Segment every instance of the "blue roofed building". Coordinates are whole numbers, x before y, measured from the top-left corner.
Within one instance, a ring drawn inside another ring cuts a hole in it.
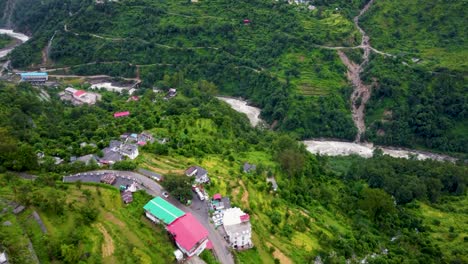
[[[23,81],[34,83],[46,82],[48,79],[48,73],[46,72],[26,72],[20,74],[22,82]]]

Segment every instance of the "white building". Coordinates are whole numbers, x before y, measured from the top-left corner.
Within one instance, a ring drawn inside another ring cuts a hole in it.
[[[78,105],[87,104],[92,105],[96,103],[97,101],[101,100],[101,95],[96,93],[90,93],[83,90],[77,90],[71,87],[67,87],[64,92],[63,92],[59,94],[62,100],[67,101],[71,101],[74,105]]]
[[[126,156],[132,160],[136,158],[139,154],[138,146],[134,144],[122,144],[120,147],[120,153],[125,156]]]
[[[229,241],[230,246],[238,250],[251,248],[253,245],[251,239],[251,231],[250,216],[242,211],[240,208],[235,207],[224,210],[223,221],[223,225]]]

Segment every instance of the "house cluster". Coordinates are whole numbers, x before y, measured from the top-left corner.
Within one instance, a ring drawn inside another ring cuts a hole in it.
[[[101,95],[97,93],[93,93],[82,90],[77,90],[71,87],[67,87],[63,92],[59,93],[60,99],[63,101],[69,101],[74,105],[82,105],[84,104],[93,105],[97,102],[101,100]]]
[[[211,249],[212,245],[208,238],[208,232],[198,220],[190,213],[186,213],[176,207],[167,201],[160,197],[156,197],[148,202],[144,207],[146,217],[155,223],[159,223],[165,225],[166,229],[172,237],[178,249],[173,253],[178,261],[182,260],[185,256],[190,257],[201,254],[205,248]]]
[[[125,156],[132,160],[136,158],[139,154],[138,146],[143,146],[149,143],[155,142],[152,135],[146,132],[144,132],[140,134],[132,133],[126,133],[121,135],[119,140],[111,140],[109,146],[103,149],[103,157],[98,160],[102,164],[113,164],[124,159]]]
[[[212,216],[213,223],[214,223],[216,227],[222,225],[223,223],[223,218],[224,210],[231,208],[230,200],[229,197],[222,197],[222,195],[218,193],[214,195],[213,196],[209,204],[210,210],[214,212]]]

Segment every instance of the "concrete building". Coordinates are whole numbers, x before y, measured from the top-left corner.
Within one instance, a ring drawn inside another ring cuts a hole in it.
[[[253,245],[251,239],[251,231],[250,216],[242,211],[240,208],[235,207],[224,210],[223,221],[223,226],[228,237],[228,241],[231,247],[238,250],[251,248]]]
[[[77,90],[71,87],[67,87],[64,91],[59,94],[61,100],[66,101],[70,101],[75,105],[81,105],[85,104],[94,105],[96,102],[101,100],[101,95],[96,93],[92,93],[82,90]]]

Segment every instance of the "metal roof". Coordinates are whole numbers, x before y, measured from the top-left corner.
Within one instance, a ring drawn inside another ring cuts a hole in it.
[[[174,238],[178,245],[187,251],[190,252],[197,246],[201,243],[208,238],[208,231],[204,227],[191,213],[187,213],[186,215],[178,219],[171,224],[167,226],[167,230],[174,236]]]
[[[22,76],[20,77],[27,76],[48,76],[48,73],[46,72],[25,72],[27,73],[23,73],[19,74]]]
[[[144,207],[145,210],[149,212],[154,216],[162,221],[166,224],[169,224],[173,222],[180,217],[186,214],[184,212],[162,198],[160,197],[156,197],[147,203]]]

